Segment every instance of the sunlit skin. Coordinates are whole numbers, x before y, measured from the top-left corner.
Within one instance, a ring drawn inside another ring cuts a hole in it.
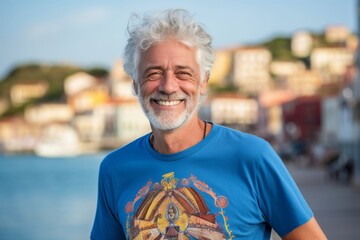
[[[196,60],[196,48],[188,46],[176,40],[165,40],[165,41],[152,45],[148,50],[141,52],[138,71],[139,78],[134,87],[138,95],[144,109],[150,120],[154,136],[154,147],[158,152],[165,153],[172,153],[180,151],[194,145],[202,139],[204,126],[204,122],[198,118],[197,114],[200,95],[205,94],[207,81],[200,82],[200,67]]]
[[[326,240],[327,238],[323,232],[321,228],[314,217],[309,220],[309,221],[302,225],[296,228],[288,234],[282,239],[287,240],[305,240],[309,239],[316,240]]]

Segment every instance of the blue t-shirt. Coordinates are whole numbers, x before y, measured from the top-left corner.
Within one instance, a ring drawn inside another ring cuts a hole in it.
[[[281,160],[268,143],[260,138],[215,124],[206,138],[194,146],[175,154],[160,154],[153,150],[149,143],[150,133],[111,153],[104,159],[100,167],[98,204],[91,236],[92,240],[133,239],[269,239],[272,227],[282,237],[297,227],[307,222],[313,214]]]

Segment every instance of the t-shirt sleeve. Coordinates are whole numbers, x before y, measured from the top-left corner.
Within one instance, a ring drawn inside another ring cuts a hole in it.
[[[299,226],[309,221],[313,214],[310,208],[302,195],[295,182],[289,173],[282,161],[269,144],[266,144],[260,160],[258,163],[256,174],[257,190],[259,205],[264,217],[268,223],[280,236],[284,236]]]
[[[104,162],[103,162],[100,167],[98,187],[98,199],[96,212],[93,227],[91,233],[90,240],[104,240],[102,239],[110,240],[121,240],[126,239],[123,229],[121,225],[116,216],[114,209],[113,197],[112,196],[114,189],[111,188],[111,182],[108,176]]]

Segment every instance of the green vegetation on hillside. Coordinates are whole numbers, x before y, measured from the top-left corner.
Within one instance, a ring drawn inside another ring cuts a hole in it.
[[[66,65],[54,65],[32,64],[28,64],[15,67],[5,78],[0,81],[0,97],[7,100],[10,104],[10,89],[16,84],[24,84],[44,82],[48,84],[48,89],[46,95],[39,99],[33,99],[19,106],[10,105],[7,111],[1,115],[2,117],[15,115],[23,112],[26,107],[32,104],[40,102],[47,102],[62,101],[64,96],[64,80],[70,75],[80,71],[83,71],[97,77],[107,77],[108,71],[100,67],[88,69],[83,69],[76,66]]]
[[[292,55],[291,48],[291,38],[283,37],[278,37],[264,43],[263,44],[264,47],[268,48],[272,55],[273,60],[284,60],[289,61],[294,60],[297,58]]]

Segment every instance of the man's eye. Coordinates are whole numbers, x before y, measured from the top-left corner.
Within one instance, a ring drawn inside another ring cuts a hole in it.
[[[193,76],[188,72],[177,72],[176,75],[178,79],[185,80],[189,79]]]
[[[162,78],[163,74],[160,72],[155,72],[148,74],[146,77],[147,79],[152,81],[154,80],[158,80]]]

